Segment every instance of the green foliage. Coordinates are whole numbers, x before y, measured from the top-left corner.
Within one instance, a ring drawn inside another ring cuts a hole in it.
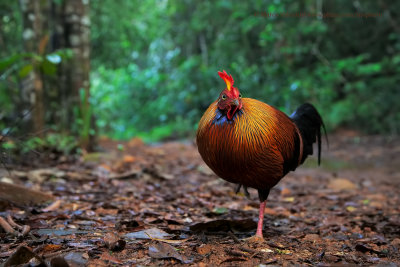
[[[17,107],[21,105],[22,99],[20,89],[22,81],[25,78],[36,68],[44,77],[54,77],[59,67],[61,62],[69,60],[73,54],[72,50],[68,49],[61,49],[48,54],[42,55],[34,53],[17,53],[4,58],[0,58],[0,106],[2,106],[2,110],[0,110],[0,129],[10,127],[10,122],[3,122],[3,117],[7,117],[7,114],[16,113],[18,112],[12,112],[17,109]]]
[[[43,138],[36,137],[32,137],[26,140],[22,141],[7,141],[1,142],[1,149],[15,155],[22,155],[33,152],[37,153],[46,152],[50,151],[57,154],[67,155],[71,155],[80,152],[79,145],[76,138],[72,136],[63,134],[54,133],[50,133]]]
[[[377,3],[369,2],[355,6],[344,0],[333,3],[321,2],[320,11],[315,1],[305,0],[299,2],[275,1],[232,2],[223,0],[195,2],[185,1],[163,2],[153,0],[139,5],[134,1],[93,3],[93,16],[92,39],[94,44],[93,57],[95,70],[92,76],[92,101],[100,130],[116,138],[128,138],[134,135],[144,136],[148,139],[172,136],[179,137],[194,131],[197,122],[208,105],[216,99],[223,86],[217,75],[217,71],[224,69],[231,73],[244,96],[260,99],[290,113],[303,102],[313,102],[321,112],[329,129],[345,126],[359,129],[368,133],[400,133],[400,106],[396,102],[400,93],[398,88],[400,53],[400,39],[397,35],[384,33],[395,29],[389,18],[383,15],[373,18],[345,17],[339,16],[348,13],[392,13],[392,21],[400,5],[396,4],[384,8]],[[300,12],[310,14],[319,12],[340,14],[332,18],[281,16],[270,17],[259,15],[264,12],[279,14]],[[106,21],[116,20],[119,16],[118,24],[106,24]],[[135,16],[124,16],[131,11]]]
[[[185,99],[183,95],[176,92],[175,96],[171,94],[175,88],[168,83],[165,83],[166,77],[157,75],[149,69],[139,73],[136,65],[132,64],[126,69],[109,70],[102,67],[92,77],[91,102],[92,106],[97,117],[97,125],[102,132],[110,133],[113,138],[120,139],[127,139],[134,135],[139,136],[149,141],[162,139],[171,136],[179,137],[180,135],[194,130],[192,121],[198,117],[193,112],[185,115],[194,114],[191,118],[176,114],[176,110],[183,107],[175,99]],[[149,125],[155,125],[158,127],[149,127]]]
[[[33,72],[34,65],[41,70],[43,74],[48,75],[54,75],[57,70],[57,65],[61,63],[64,60],[70,59],[72,56],[72,50],[68,49],[60,49],[50,54],[44,55],[40,55],[32,53],[18,53],[6,58],[0,59],[0,72],[7,72],[8,69],[16,69],[19,78],[23,78],[27,76],[32,70]],[[5,75],[3,79],[7,78]]]
[[[77,106],[75,128],[82,129],[85,136],[91,132],[89,117],[78,114],[94,114],[99,132],[118,139],[126,139],[136,136],[149,140],[186,137],[194,133],[198,121],[209,104],[216,99],[224,85],[217,75],[217,71],[224,69],[233,75],[236,85],[244,96],[259,99],[277,107],[290,114],[297,106],[306,101],[316,105],[330,130],[340,127],[351,127],[367,133],[400,134],[400,92],[399,87],[400,55],[399,18],[400,2],[387,3],[383,1],[378,2],[320,1],[303,0],[294,2],[289,0],[228,1],[224,0],[208,1],[121,0],[117,1],[91,1],[91,97],[82,101],[89,101],[92,106],[85,111]],[[1,51],[0,73],[0,115],[13,108],[18,89],[9,87],[10,80],[16,82],[32,70],[31,55],[21,53],[21,41],[13,35],[22,36],[20,15],[16,4],[0,4],[8,13],[0,13],[1,25],[7,45],[6,49]],[[43,72],[51,75],[68,53],[61,54],[57,52],[36,59],[40,64]],[[266,16],[267,13],[280,14],[299,14],[336,13],[336,17],[302,16]],[[364,18],[342,16],[357,13],[380,13],[377,17]]]

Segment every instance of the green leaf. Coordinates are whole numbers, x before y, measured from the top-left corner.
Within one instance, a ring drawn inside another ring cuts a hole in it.
[[[227,208],[223,207],[215,207],[212,212],[216,214],[223,214],[228,212],[229,210]]]
[[[18,74],[20,78],[24,78],[33,70],[33,66],[32,64],[28,64],[24,66],[19,70]]]
[[[52,76],[53,75],[56,73],[57,69],[56,65],[51,62],[47,59],[46,60],[45,59],[41,65],[42,71],[43,69],[44,74]]]
[[[0,60],[0,71],[2,71],[9,67],[17,61],[20,57],[20,55],[13,55],[13,56],[5,58]]]
[[[360,65],[358,70],[358,74],[363,75],[370,75],[375,74],[380,72],[382,68],[381,64],[377,63],[372,63],[370,64]]]

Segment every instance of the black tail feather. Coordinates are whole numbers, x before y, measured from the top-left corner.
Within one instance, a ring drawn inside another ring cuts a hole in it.
[[[299,129],[303,142],[303,154],[300,162],[303,163],[307,156],[313,154],[313,143],[317,142],[318,148],[318,164],[320,164],[321,158],[321,127],[323,128],[325,135],[326,140],[328,144],[328,140],[325,126],[322,119],[320,115],[314,106],[308,103],[305,103],[298,108],[290,117]]]

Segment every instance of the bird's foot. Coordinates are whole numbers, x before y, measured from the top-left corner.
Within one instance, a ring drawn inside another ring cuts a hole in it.
[[[264,238],[262,236],[256,235],[254,236],[250,236],[252,237],[241,239],[244,241],[248,243],[255,243],[259,244],[265,242]]]
[[[243,186],[243,189],[244,195],[247,196],[245,197],[249,199],[250,197],[250,192],[249,194],[247,186]],[[237,194],[239,193],[242,186],[242,184],[238,184],[236,187],[235,192]]]

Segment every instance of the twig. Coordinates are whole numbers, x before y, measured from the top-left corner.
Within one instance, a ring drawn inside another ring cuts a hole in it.
[[[54,252],[53,252],[46,254],[42,253],[41,256],[46,259],[52,258],[58,256],[59,256],[67,252],[75,250],[77,251],[82,250],[84,249],[71,248],[67,248],[67,249],[62,250]]]
[[[259,256],[257,255],[263,252],[261,251],[260,251],[246,247],[241,247],[241,250],[249,253],[252,253],[250,257],[251,258],[256,257],[254,256]]]
[[[246,247],[241,247],[241,251],[242,250],[249,253],[257,253],[260,251],[257,251],[257,250]]]
[[[57,210],[60,206],[61,204],[61,200],[59,199],[57,200],[45,208],[42,209],[42,212],[48,212]]]
[[[22,226],[18,224],[12,219],[11,215],[8,214],[7,217],[7,221],[10,226],[18,229],[22,231],[20,232],[16,231],[13,229],[14,230],[14,234],[17,234],[23,236],[27,235],[30,231],[30,229],[31,229],[29,225],[24,225]]]
[[[19,225],[20,224],[15,223],[11,216],[8,214],[7,216],[7,220],[10,225],[15,228],[22,229],[23,229],[23,226]]]
[[[236,256],[249,258],[247,257],[249,256],[248,253],[236,250],[230,249],[225,249],[225,253],[226,252],[231,255]]]
[[[145,231],[144,233],[152,240],[163,242],[171,244],[179,244],[187,241],[188,239],[189,241],[189,238],[185,239],[177,240],[172,240],[156,238],[153,237]]]
[[[228,234],[232,239],[235,239],[233,240],[237,243],[240,243],[240,241],[233,233],[229,231]]]
[[[130,170],[132,171],[125,172],[121,174],[119,174],[113,175],[108,177],[108,179],[124,179],[137,178],[141,176],[142,175],[142,171],[138,170]]]
[[[3,229],[8,233],[15,235],[18,233],[12,228],[12,227],[4,218],[0,216],[0,224]]]
[[[24,236],[28,234],[30,232],[31,228],[29,225],[24,225],[21,232],[21,235]]]

